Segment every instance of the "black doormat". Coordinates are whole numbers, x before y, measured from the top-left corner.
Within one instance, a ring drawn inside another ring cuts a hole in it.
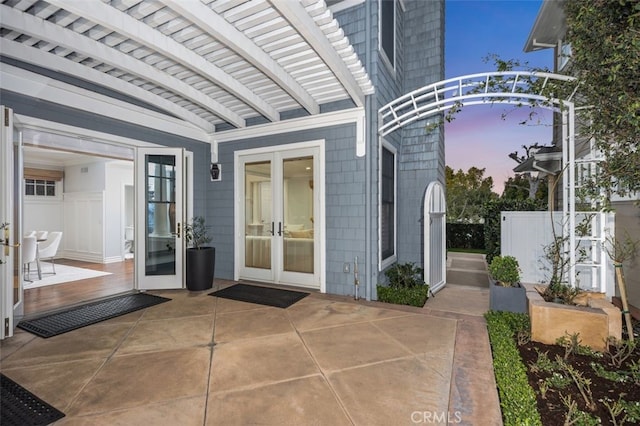
[[[70,308],[66,310],[50,314],[37,318],[20,322],[17,327],[44,338],[50,337],[90,325],[171,300],[166,298],[145,293],[137,293],[119,296]]]
[[[242,284],[236,284],[234,285],[211,293],[208,295],[240,301],[282,308],[286,308],[290,306],[305,297],[310,293],[250,285]]]
[[[64,417],[66,415],[36,396],[3,374],[0,374],[0,425],[5,426],[48,425]]]

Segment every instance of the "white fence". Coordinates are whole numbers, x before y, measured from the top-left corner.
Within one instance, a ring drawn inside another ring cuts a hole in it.
[[[553,242],[552,213],[540,211],[520,212],[501,212],[501,254],[514,256],[518,261],[522,271],[522,281],[526,283],[548,283],[551,273],[551,265],[545,255],[545,248]],[[579,273],[577,283],[579,287],[599,292],[600,283],[594,274],[595,270],[590,266],[577,268]],[[605,282],[603,286],[608,297],[613,296],[615,288],[614,273],[612,262],[608,259],[599,259],[605,266]],[[553,219],[556,235],[562,236],[563,217],[561,212],[553,212]],[[607,215],[607,233],[613,233],[613,214]]]

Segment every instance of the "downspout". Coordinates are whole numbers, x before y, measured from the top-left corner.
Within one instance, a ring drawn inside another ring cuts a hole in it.
[[[372,246],[373,218],[373,211],[372,202],[375,198],[372,193],[374,189],[372,183],[372,162],[375,158],[372,142],[377,135],[377,122],[374,118],[373,109],[373,95],[367,95],[365,101],[365,125],[368,129],[365,133],[366,137],[365,172],[365,260],[364,264],[365,290],[365,297],[368,302],[372,300],[373,282],[375,278],[375,251]],[[365,13],[365,67],[369,75],[372,76],[373,66],[371,47],[372,29],[372,1],[364,1]]]

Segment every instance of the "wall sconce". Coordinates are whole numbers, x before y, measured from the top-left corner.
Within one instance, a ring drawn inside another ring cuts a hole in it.
[[[221,165],[216,163],[211,163],[210,169],[211,181],[220,181],[221,179]]]

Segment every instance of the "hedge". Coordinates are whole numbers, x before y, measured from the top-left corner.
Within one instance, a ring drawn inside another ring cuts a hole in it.
[[[535,392],[529,384],[526,368],[520,356],[514,337],[515,333],[530,324],[528,315],[505,312],[488,311],[485,316],[492,349],[494,372],[499,395],[504,426],[543,425],[537,407]]]
[[[477,249],[481,250],[485,249],[484,224],[449,223],[446,224],[446,234],[447,248],[460,249]]]

